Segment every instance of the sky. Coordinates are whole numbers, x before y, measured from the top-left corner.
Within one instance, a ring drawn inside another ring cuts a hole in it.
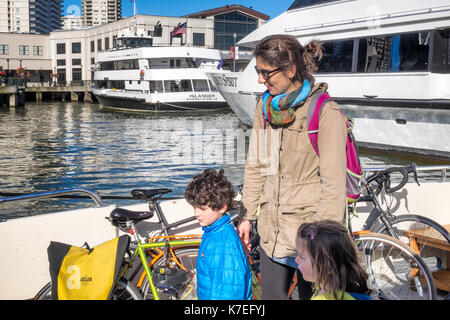
[[[255,10],[270,16],[271,19],[286,11],[294,0],[250,0],[246,1],[242,0],[231,0],[227,1],[217,0],[157,0],[136,0],[137,13],[142,14],[162,16],[181,16],[197,12],[220,7],[232,4],[239,4],[247,7],[251,7]],[[63,0],[64,10],[63,15],[75,14],[76,15],[81,15],[81,0]],[[122,17],[133,16],[133,5],[130,0],[122,0]]]

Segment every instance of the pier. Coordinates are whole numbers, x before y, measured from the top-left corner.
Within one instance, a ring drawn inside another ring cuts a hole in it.
[[[10,78],[0,84],[0,106],[6,106],[12,108],[24,106],[25,102],[34,101],[40,103],[44,101],[53,101],[88,102],[95,102],[96,100],[90,90],[91,81],[57,82],[28,82],[18,78]]]

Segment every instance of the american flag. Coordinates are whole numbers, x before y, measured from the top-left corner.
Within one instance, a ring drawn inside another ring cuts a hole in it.
[[[187,32],[187,22],[188,21],[184,22],[184,23],[180,25],[180,24],[176,27],[174,29],[171,34],[173,36],[175,36],[179,34],[186,34]]]

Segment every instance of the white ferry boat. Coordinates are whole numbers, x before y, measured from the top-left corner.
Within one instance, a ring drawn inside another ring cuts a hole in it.
[[[121,31],[117,38],[117,46],[112,50],[98,54],[98,65],[94,75],[95,85],[91,88],[92,92],[102,105],[106,107],[146,111],[166,110],[175,111],[229,109],[228,104],[210,81],[205,74],[206,70],[212,73],[220,71],[221,59],[219,50],[205,48],[182,46],[178,43],[171,46],[160,46],[162,38],[151,36],[144,30],[133,27]]]
[[[360,145],[369,148],[398,151],[415,154],[450,157],[450,40],[450,3],[446,0],[396,0],[295,0],[287,11],[262,26],[241,40],[238,45],[252,47],[265,36],[273,34],[287,34],[295,36],[303,45],[313,39],[322,41],[325,53],[315,77],[317,82],[325,82],[329,84],[328,92],[341,106],[345,114],[355,119],[354,133]],[[212,80],[243,124],[252,127],[256,102],[266,87],[257,83],[254,58],[243,72],[228,74],[209,74]]]

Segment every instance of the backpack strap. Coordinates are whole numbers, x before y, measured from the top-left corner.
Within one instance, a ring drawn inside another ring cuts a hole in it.
[[[322,109],[326,102],[332,99],[328,94],[322,91],[317,91],[319,92],[314,93],[308,107],[307,114],[307,125],[309,137],[312,145],[317,155],[319,155],[318,143],[319,121]]]

